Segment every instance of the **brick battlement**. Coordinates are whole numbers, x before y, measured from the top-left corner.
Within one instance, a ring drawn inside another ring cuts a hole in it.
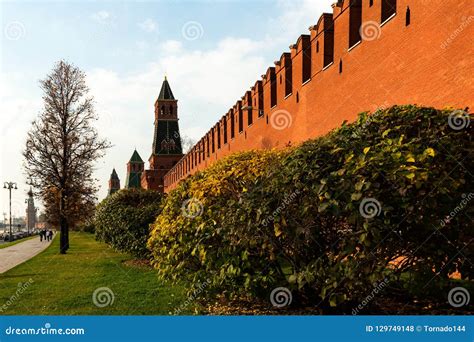
[[[300,143],[308,139],[323,135],[347,121],[355,121],[358,113],[398,104],[414,104],[438,107],[472,108],[474,104],[474,60],[472,56],[474,31],[474,9],[470,0],[447,1],[443,0],[341,0],[333,5],[333,14],[324,13],[314,26],[309,27],[310,34],[303,34],[266,72],[228,111],[164,177],[165,192],[172,190],[180,180],[206,167],[226,155],[243,150],[279,148]]]

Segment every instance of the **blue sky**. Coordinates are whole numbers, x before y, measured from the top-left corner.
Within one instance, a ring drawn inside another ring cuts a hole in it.
[[[23,214],[27,187],[23,176],[21,152],[29,125],[41,109],[41,93],[37,82],[51,70],[55,61],[66,59],[87,72],[87,82],[96,101],[96,110],[100,118],[97,124],[100,135],[108,139],[114,146],[97,165],[96,175],[101,186],[99,200],[106,195],[108,178],[113,167],[117,170],[123,187],[125,183],[126,164],[134,149],[138,150],[145,161],[150,157],[153,129],[153,104],[159,92],[164,74],[167,75],[179,106],[181,134],[197,140],[245,93],[266,70],[303,33],[307,34],[309,26],[315,24],[322,12],[332,12],[331,0],[217,1],[87,2],[0,2],[2,32],[1,43],[0,113],[1,117],[0,140],[0,181],[11,180],[19,183],[19,189],[14,194],[14,213]],[[6,211],[8,195],[4,190],[0,197],[1,201],[0,210]]]

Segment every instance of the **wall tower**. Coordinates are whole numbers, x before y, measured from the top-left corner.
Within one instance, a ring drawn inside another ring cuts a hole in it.
[[[143,188],[157,190],[163,192],[163,177],[183,156],[178,120],[178,110],[177,101],[174,97],[167,78],[165,77],[158,97],[154,106],[154,132],[152,149],[152,153],[149,159],[150,169],[144,172],[141,179],[141,184]]]
[[[109,186],[108,195],[111,195],[119,190],[120,190],[120,180],[116,172],[115,168],[114,168],[110,177],[109,182]]]
[[[142,159],[138,153],[135,149],[127,165],[127,174],[125,188],[141,188],[141,177],[144,170],[144,163]]]

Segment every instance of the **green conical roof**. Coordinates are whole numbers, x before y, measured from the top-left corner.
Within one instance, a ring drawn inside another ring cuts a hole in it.
[[[115,169],[114,167],[111,175],[111,179],[119,179]]]
[[[143,160],[142,159],[136,150],[137,149],[135,149],[131,157],[129,162],[142,163],[143,163]]]
[[[166,75],[165,78],[163,82],[161,90],[159,94],[158,100],[175,100],[169,84],[167,80]]]

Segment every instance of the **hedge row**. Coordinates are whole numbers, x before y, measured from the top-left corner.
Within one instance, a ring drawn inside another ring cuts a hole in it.
[[[104,199],[97,207],[94,219],[95,231],[97,240],[102,241],[110,245],[117,250],[130,253],[135,256],[141,258],[149,258],[150,254],[146,246],[147,240],[149,236],[149,225],[154,222],[161,210],[162,195],[158,192],[154,191],[147,191],[139,189],[123,189]]]
[[[201,295],[215,293],[267,296],[273,288],[283,286],[291,289],[296,300],[333,306],[364,298],[376,282],[392,279],[408,272],[430,278],[447,279],[452,272],[459,271],[464,279],[472,279],[473,240],[472,207],[466,204],[473,197],[472,164],[473,157],[472,128],[454,129],[449,126],[452,111],[410,106],[396,106],[369,116],[364,112],[355,123],[343,126],[323,137],[309,141],[299,147],[282,151],[250,151],[231,156],[180,183],[166,198],[162,212],[153,224],[148,246],[152,253],[154,265],[162,276],[175,280],[187,278],[197,287],[204,282],[208,283]]]

